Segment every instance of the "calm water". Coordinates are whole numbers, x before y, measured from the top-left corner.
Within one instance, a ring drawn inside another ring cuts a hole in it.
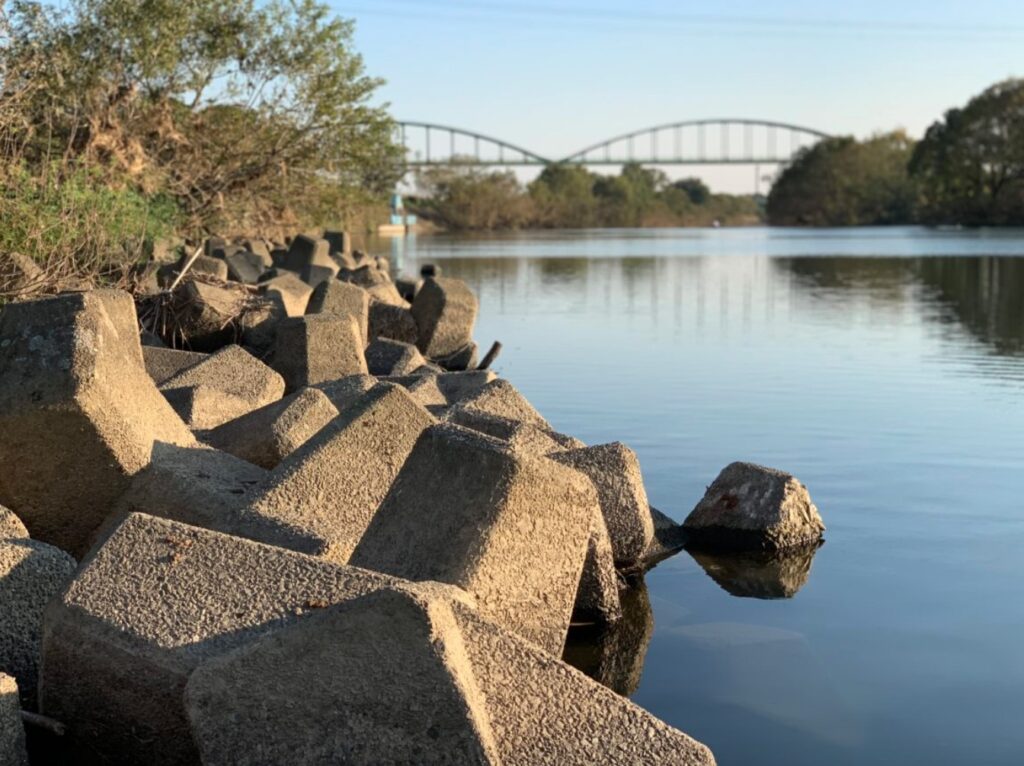
[[[940,232],[911,229],[850,231],[700,230],[536,233],[483,238],[429,236],[379,246],[411,271],[432,260],[479,292],[482,307],[477,336],[482,346],[497,338],[506,345],[497,367],[560,429],[593,444],[620,439],[638,451],[652,504],[681,521],[722,467],[735,459],[752,460],[792,471],[807,484],[829,528],[804,585],[790,598],[765,600],[742,595],[798,589],[807,561],[754,571],[707,561],[721,585],[685,552],[647,574],[647,592],[634,595],[629,626],[590,656],[574,657],[653,713],[712,746],[721,764],[1024,764],[1024,232]]]

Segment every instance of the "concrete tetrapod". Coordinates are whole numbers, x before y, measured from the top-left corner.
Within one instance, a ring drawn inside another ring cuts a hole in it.
[[[133,475],[147,466],[155,441],[184,445],[194,444],[194,437],[158,391],[144,368],[133,299],[125,292],[97,291],[11,304],[0,313],[0,459],[0,502],[16,512],[34,537],[79,555]]]
[[[594,764],[711,766],[715,761],[707,748],[521,639],[485,621],[451,589],[415,587],[385,588],[339,605],[199,666],[185,690],[187,708],[204,766],[268,766],[272,764],[381,764],[386,763],[590,766]]]
[[[359,541],[423,430],[436,421],[399,386],[382,382],[364,395],[275,468],[251,500],[247,510],[280,522],[301,533],[307,542],[296,550],[345,563]]]
[[[87,560],[61,596],[52,601],[45,614],[40,699],[41,713],[67,724],[69,745],[85,763],[192,766],[200,762],[184,706],[183,693],[192,671],[202,663],[318,613],[322,609],[383,588],[401,585],[391,578],[271,546],[140,514],[131,514]]]
[[[460,351],[472,343],[473,330],[479,307],[477,298],[465,283],[457,279],[434,277],[425,280],[417,295],[412,307],[412,313],[418,329],[417,347],[429,358],[447,357]]]
[[[0,670],[17,678],[27,707],[34,708],[39,660],[43,613],[48,603],[66,584],[74,573],[77,562],[61,550],[38,541],[22,538],[0,540]]]
[[[558,656],[562,650],[584,564],[592,515],[598,507],[596,493],[587,478],[550,460],[517,452],[499,440],[450,424],[438,424],[423,432],[351,556],[351,564],[417,581],[432,580],[457,585],[476,597],[483,615]]]

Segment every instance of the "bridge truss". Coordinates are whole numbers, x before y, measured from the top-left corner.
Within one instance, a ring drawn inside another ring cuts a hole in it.
[[[801,149],[830,136],[812,128],[778,122],[739,118],[718,118],[683,121],[656,126],[620,135],[592,145],[563,158],[548,158],[517,145],[483,134],[449,126],[422,122],[405,121],[397,123],[398,139],[407,151],[407,165],[411,168],[456,165],[515,167],[520,166],[542,166],[560,163],[592,166],[637,163],[648,165],[735,165],[788,164]]]

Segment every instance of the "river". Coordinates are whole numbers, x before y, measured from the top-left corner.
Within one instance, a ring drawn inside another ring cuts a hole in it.
[[[639,454],[651,503],[680,522],[724,465],[747,459],[787,470],[806,483],[827,525],[826,542],[811,560],[747,567],[679,554],[654,569],[630,605],[630,628],[602,644],[576,639],[571,661],[605,678],[645,708],[712,747],[721,765],[1018,764],[1024,762],[1024,300],[1024,231],[889,229],[815,230],[772,229],[555,231],[483,236],[436,235],[380,242],[374,247],[411,273],[427,261],[468,282],[481,298],[478,342],[505,344],[496,369],[519,388],[556,428],[593,444],[622,440]]]

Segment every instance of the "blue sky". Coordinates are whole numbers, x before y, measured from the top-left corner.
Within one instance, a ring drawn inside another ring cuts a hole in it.
[[[858,3],[825,3],[802,0],[691,2],[600,0],[589,3],[578,0],[479,0],[328,0],[341,15],[357,20],[356,42],[370,72],[389,81],[380,94],[398,118],[450,124],[494,135],[549,156],[560,156],[618,133],[682,119],[729,116],[772,119],[860,136],[901,126],[917,136],[941,113],[998,80],[1024,73],[1024,2],[1004,0],[864,0]]]

